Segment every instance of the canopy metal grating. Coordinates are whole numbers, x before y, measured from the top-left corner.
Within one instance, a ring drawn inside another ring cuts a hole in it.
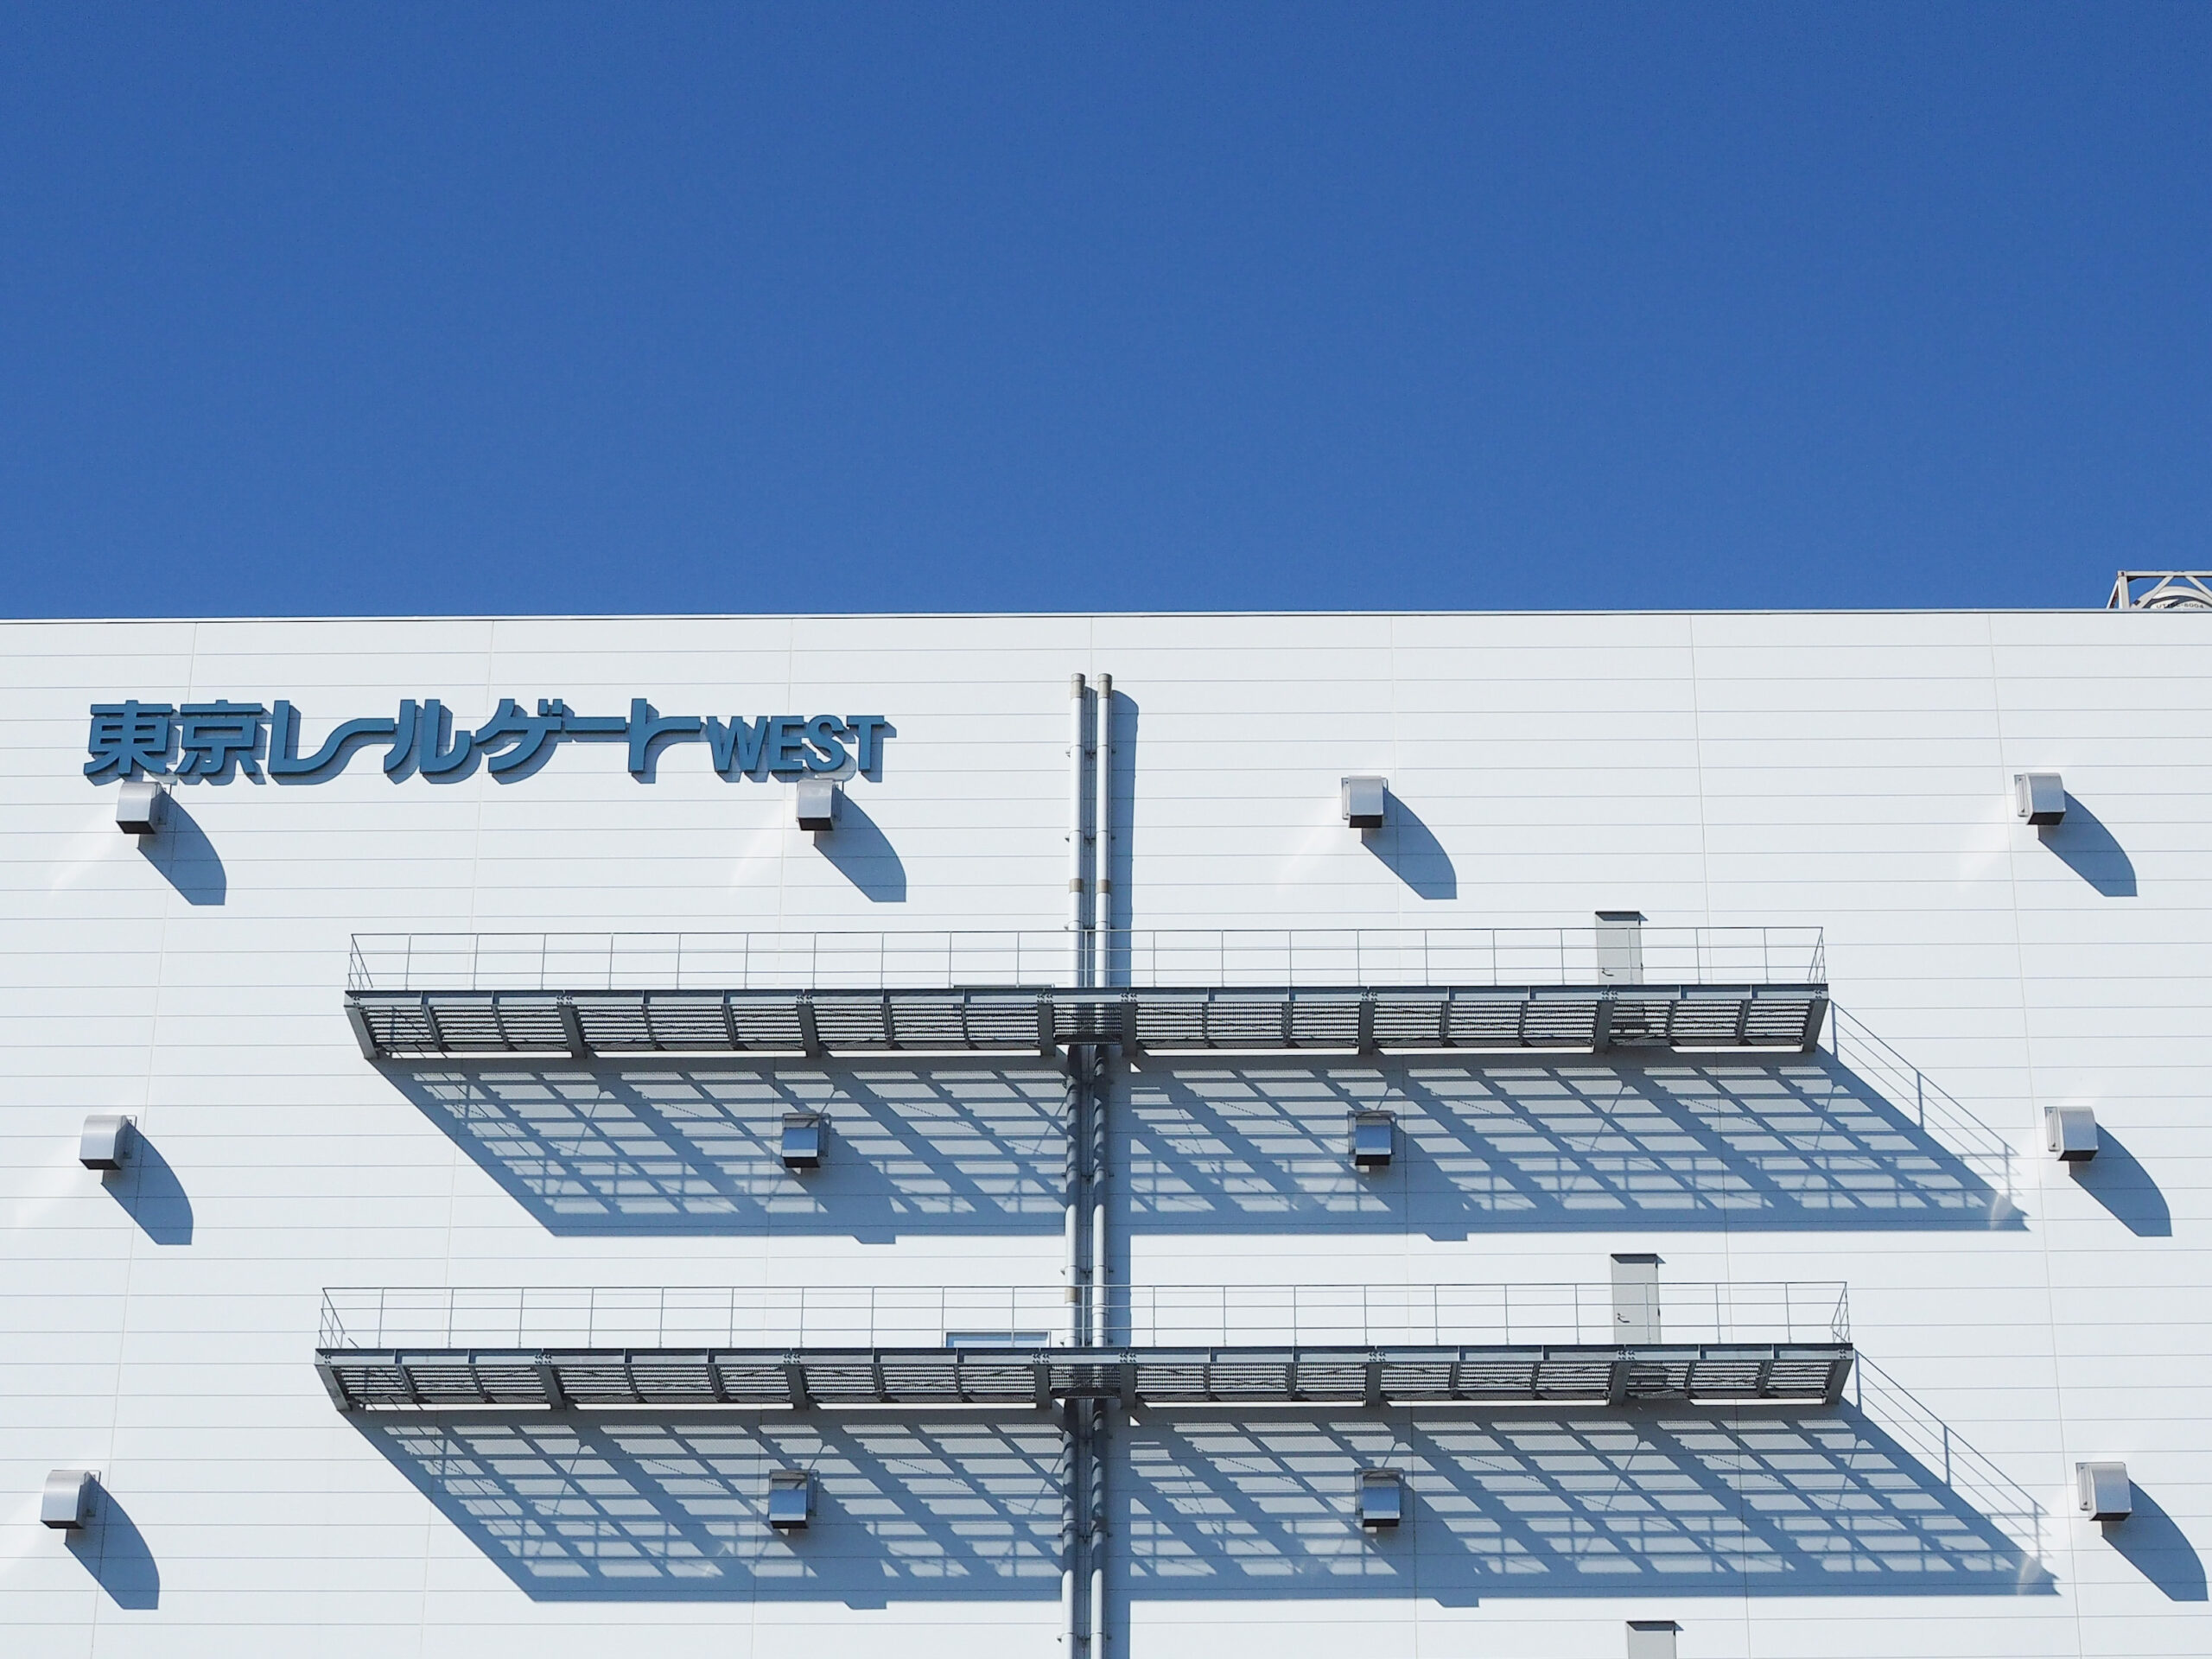
[[[635,1407],[787,1408],[977,1405],[1041,1408],[1071,1399],[1116,1399],[1125,1404],[1366,1408],[1433,1404],[1832,1403],[1840,1397],[1854,1357],[1851,1343],[1402,1346],[1233,1345],[1179,1348],[849,1349],[318,1349],[316,1366],[340,1411],[429,1411],[492,1407],[602,1408]]]
[[[527,1054],[743,1053],[770,1058],[962,1052],[1052,1053],[1064,1045],[1106,1042],[1148,1052],[1230,1051],[1358,1052],[1631,1049],[1812,1049],[1828,1006],[1825,983],[1803,984],[1255,988],[1071,989],[1058,987],[780,990],[347,990],[345,1010],[365,1057],[378,1060]]]

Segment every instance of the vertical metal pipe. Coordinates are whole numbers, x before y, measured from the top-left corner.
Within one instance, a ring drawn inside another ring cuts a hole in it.
[[[1077,987],[1084,983],[1087,953],[1084,927],[1084,778],[1087,757],[1084,739],[1085,677],[1076,673],[1070,681],[1070,855],[1068,877],[1068,921],[1071,950],[1070,985]]]
[[[1092,924],[1095,945],[1093,983],[1101,988],[1111,985],[1113,976],[1112,941],[1114,904],[1112,877],[1114,867],[1112,785],[1113,772],[1112,714],[1113,684],[1111,674],[1100,674],[1096,680],[1094,893]]]
[[[1089,1468],[1089,1659],[1104,1659],[1107,1630],[1104,1577],[1108,1551],[1107,1507],[1106,1405],[1095,1400],[1091,1405]]]
[[[1112,984],[1113,893],[1112,780],[1113,770],[1112,676],[1101,673],[1096,681],[1093,934],[1095,945],[1093,984],[1103,988]],[[1091,1145],[1089,1176],[1090,1220],[1089,1288],[1092,1345],[1104,1347],[1109,1336],[1109,1275],[1106,1208],[1108,1103],[1111,1088],[1110,1047],[1103,1044],[1095,1049],[1088,1103]]]
[[[1090,1086],[1087,1090],[1090,1138],[1089,1195],[1090,1206],[1090,1270],[1088,1274],[1091,1319],[1090,1342],[1093,1346],[1104,1347],[1109,1339],[1110,1281],[1107,1206],[1109,1103],[1112,1088],[1109,1047],[1103,1044],[1094,1048]]]
[[[1083,1193],[1081,1161],[1084,1147],[1085,1088],[1083,1046],[1070,1044],[1066,1056],[1067,1084],[1064,1104],[1065,1159],[1064,1179],[1064,1294],[1066,1308],[1068,1345],[1081,1346],[1085,1331],[1082,1303],[1082,1269],[1078,1238]]]
[[[1079,1406],[1071,1402],[1063,1406],[1060,1471],[1062,1475],[1061,1573],[1062,1638],[1068,1659],[1073,1659],[1084,1633],[1079,1622],[1077,1596],[1078,1530],[1078,1483],[1082,1471],[1077,1449]]]

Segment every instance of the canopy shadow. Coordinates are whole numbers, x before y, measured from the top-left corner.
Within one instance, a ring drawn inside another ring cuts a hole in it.
[[[1988,1515],[1854,1405],[1828,1409],[1702,1414],[1682,1409],[1472,1415],[1412,1411],[1317,1421],[1266,1415],[1211,1422],[1147,1415],[1128,1429],[1119,1524],[1126,1541],[1128,1597],[1416,1595],[1452,1606],[1497,1597],[1974,1594],[2051,1593],[2056,1583],[2040,1562],[2040,1517],[2018,1490],[1996,1491],[2004,1516]],[[1403,1471],[1408,1518],[1395,1533],[1364,1534],[1351,1511],[1356,1471],[1377,1465]]]
[[[1497,1597],[1669,1595],[2012,1595],[2053,1590],[2040,1558],[2041,1513],[2008,1482],[1953,1484],[1856,1404],[1825,1408],[1706,1414],[1688,1410],[1486,1413],[1407,1409],[1315,1416],[1263,1409],[1143,1411],[1109,1434],[1109,1594],[1116,1599],[1418,1598],[1456,1606]],[[487,1414],[426,1419],[354,1417],[355,1427],[532,1600],[833,1600],[866,1608],[918,1599],[1029,1604],[1047,1622],[1058,1605],[1062,1440],[1055,1418],[1038,1413],[887,1415]],[[1381,1465],[1405,1471],[1408,1522],[1391,1533],[1366,1534],[1351,1514],[1356,1471]],[[769,1473],[794,1466],[814,1475],[814,1516],[804,1534],[777,1534],[765,1519]]]
[[[658,1414],[648,1417],[489,1413],[430,1420],[352,1418],[359,1433],[535,1601],[768,1599],[830,1601],[880,1609],[893,1599],[1033,1600],[1048,1627],[1057,1615],[1063,1444],[1056,1418],[1033,1412],[994,1418],[918,1414],[910,1419]],[[783,1468],[804,1468],[814,1476],[814,1515],[804,1532],[785,1535],[766,1524],[768,1475]]]
[[[1129,1070],[1118,1157],[1130,1224],[1198,1231],[1307,1230],[1319,1224],[1412,1231],[1455,1240],[1481,1230],[1784,1229],[1986,1229],[2024,1224],[2012,1195],[2011,1148],[1978,1123],[1941,1125],[1904,1110],[1834,1054],[1652,1058],[1394,1059],[1358,1067],[1301,1059],[1142,1058]],[[1387,1170],[1356,1171],[1346,1151],[1351,1116],[1380,1108],[1397,1116],[1396,1150]]]
[[[435,1069],[385,1064],[384,1075],[508,1192],[554,1234],[708,1236],[762,1231],[839,1234],[875,1243],[921,1233],[1055,1232],[1062,1226],[1065,1077],[1052,1063],[1012,1064],[980,1058],[970,1065],[920,1067],[906,1063],[747,1066],[741,1063],[537,1062]],[[801,1176],[784,1168],[779,1151],[783,1117],[795,1110],[822,1114],[830,1125],[821,1168]]]

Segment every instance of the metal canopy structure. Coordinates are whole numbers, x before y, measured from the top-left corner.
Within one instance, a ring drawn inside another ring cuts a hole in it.
[[[958,1052],[1052,1053],[1069,1044],[1113,1043],[1132,1051],[1313,1051],[1355,1054],[1445,1051],[1662,1049],[1812,1049],[1828,1006],[1824,982],[1717,984],[1242,987],[1075,989],[1058,986],[794,989],[348,989],[345,1009],[365,1057],[377,1060],[501,1056],[737,1053],[774,1058]]]
[[[1249,1345],[1125,1348],[500,1349],[317,1350],[316,1366],[340,1410],[428,1412],[486,1408],[809,1409],[824,1408],[1001,1406],[1045,1408],[1069,1400],[1115,1400],[1125,1405],[1367,1408],[1420,1405],[1832,1403],[1840,1397],[1853,1362],[1853,1344],[1842,1339],[1810,1343],[1350,1346]]]
[[[1624,1331],[1618,1285],[1529,1284],[1118,1287],[1102,1304],[1113,1338],[1086,1322],[1050,1335],[1066,1306],[1060,1286],[973,1287],[333,1288],[325,1293],[316,1361],[335,1405],[345,1411],[657,1407],[772,1408],[983,1406],[1043,1408],[1070,1402],[1354,1408],[1431,1403],[1510,1406],[1558,1402],[1802,1402],[1834,1400],[1853,1363],[1847,1287],[1836,1282],[1650,1283],[1637,1292],[1637,1331]]]

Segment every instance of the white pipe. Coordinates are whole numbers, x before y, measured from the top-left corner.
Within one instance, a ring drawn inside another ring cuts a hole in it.
[[[1110,1049],[1103,1044],[1096,1048],[1089,1090],[1091,1222],[1090,1225],[1089,1281],[1091,1304],[1091,1345],[1104,1347],[1109,1339],[1109,1272],[1108,1249],[1107,1198],[1109,1128],[1108,1106],[1111,1090]]]
[[[1062,1466],[1065,1475],[1062,1525],[1062,1562],[1061,1575],[1062,1639],[1068,1659],[1073,1659],[1084,1633],[1079,1627],[1077,1599],[1077,1542],[1081,1529],[1078,1487],[1084,1473],[1077,1453],[1077,1408],[1071,1403],[1063,1408]]]
[[[1071,1050],[1068,1058],[1069,1077],[1064,1113],[1068,1140],[1064,1196],[1064,1297],[1066,1308],[1067,1343],[1071,1347],[1081,1345],[1081,1263],[1078,1254],[1081,1145],[1077,1136],[1082,1133],[1084,1116],[1082,1106],[1085,1090],[1076,1050]]]
[[[1090,1281],[1092,1309],[1092,1345],[1103,1347],[1109,1340],[1109,1278],[1105,1248],[1106,1208],[1103,1196],[1104,1170],[1101,1167],[1094,1169],[1092,1185],[1093,1194]],[[1103,1109],[1103,1090],[1094,1090],[1094,1111]]]
[[[1071,734],[1070,800],[1069,923],[1071,944],[1071,985],[1079,986],[1084,983],[1085,938],[1083,928],[1084,851],[1084,804],[1086,760],[1084,737],[1085,677],[1080,673],[1071,676],[1070,684]]]
[[[1113,823],[1111,787],[1113,776],[1112,711],[1113,683],[1111,674],[1100,674],[1096,683],[1095,882],[1093,926],[1095,944],[1094,984],[1103,988],[1111,984],[1111,935],[1113,921]]]
[[[1112,977],[1112,722],[1113,677],[1101,673],[1096,681],[1095,887],[1093,935],[1095,942],[1093,983],[1100,988],[1109,986]],[[1092,1203],[1089,1274],[1093,1346],[1104,1346],[1109,1339],[1109,1275],[1106,1206],[1108,1100],[1111,1084],[1107,1047],[1099,1047],[1090,1093],[1092,1123],[1090,1195]]]
[[[1088,1659],[1105,1659],[1106,1614],[1104,1573],[1108,1548],[1107,1507],[1106,1408],[1103,1402],[1094,1402],[1091,1410],[1090,1444],[1090,1455],[1089,1503],[1090,1566],[1090,1638]]]

